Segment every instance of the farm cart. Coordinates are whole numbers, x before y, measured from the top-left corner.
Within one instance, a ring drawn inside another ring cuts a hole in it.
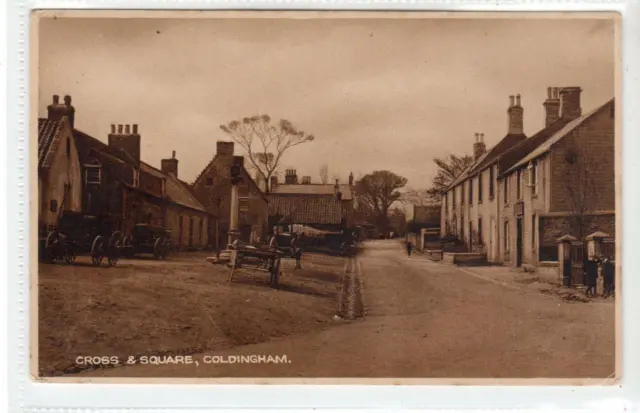
[[[68,213],[61,217],[57,228],[48,232],[43,241],[43,246],[45,259],[50,262],[61,261],[67,264],[73,264],[78,255],[89,255],[93,265],[101,265],[104,259],[107,259],[109,266],[113,266],[117,263],[121,236],[119,231],[111,231],[112,226],[108,220],[95,216]]]
[[[169,254],[172,248],[171,235],[169,231],[162,227],[145,224],[136,224],[133,228],[130,234],[123,239],[122,246],[124,254],[128,257],[132,257],[141,254],[151,254],[157,259],[165,259]]]
[[[258,247],[242,243],[230,244],[228,250],[222,252],[219,257],[214,257],[206,259],[214,264],[226,264],[230,267],[229,278],[229,282],[232,282],[235,271],[244,270],[251,273],[260,272],[267,273],[269,277],[269,285],[274,288],[278,288],[281,271],[281,259],[285,254],[283,251],[271,249],[267,247]]]

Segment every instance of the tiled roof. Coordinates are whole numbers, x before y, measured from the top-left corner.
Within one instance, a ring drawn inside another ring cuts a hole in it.
[[[335,196],[335,186],[332,184],[277,184],[271,191],[272,193],[294,195],[331,195]],[[342,200],[349,200],[353,199],[353,196],[350,185],[342,184],[338,186],[342,194]]]
[[[499,143],[495,145],[463,171],[447,188],[447,191],[458,185],[468,178],[473,176],[501,158],[501,156],[515,146],[519,144],[527,139],[526,135],[522,134],[507,134]]]
[[[62,126],[63,122],[62,120],[52,120],[45,118],[38,118],[38,168],[48,168],[52,159],[52,153],[54,153],[58,146],[58,134]]]
[[[170,200],[175,203],[189,208],[206,212],[206,208],[198,201],[187,184],[171,175],[162,173],[161,171],[141,161],[141,169],[153,175],[166,180],[166,194],[169,199]]]
[[[594,115],[610,105],[615,104],[613,99],[603,105],[580,117],[566,124],[560,129],[554,133],[545,141],[504,172],[506,174],[522,166],[544,154],[550,150],[552,146],[564,138],[572,131]]]
[[[247,170],[243,163],[242,168],[242,176],[248,183],[252,187],[261,195],[264,200],[267,200],[267,196],[262,190]],[[196,186],[216,163],[217,162],[223,162],[223,159],[220,159],[216,154],[207,165],[203,169],[199,174],[196,179],[191,186]]]
[[[284,195],[271,193],[269,196],[269,216],[283,216],[282,223],[313,224],[340,224],[343,217],[343,203],[337,200],[334,195],[328,196],[321,196],[313,195],[307,196],[293,195]]]
[[[498,162],[499,176],[501,176],[515,164],[532,151],[546,141],[557,132],[566,126],[571,121],[563,118],[561,118],[544,128],[529,138],[523,141],[504,153]]]
[[[86,157],[93,151],[98,151],[108,155],[130,165],[135,165],[136,163],[134,159],[125,152],[109,146],[109,145],[81,131],[74,129],[73,131],[81,163],[86,163]]]

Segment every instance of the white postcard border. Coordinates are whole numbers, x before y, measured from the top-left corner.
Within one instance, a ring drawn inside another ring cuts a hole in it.
[[[8,319],[7,325],[10,411],[48,411],[52,409],[108,409],[112,411],[159,408],[176,410],[213,408],[230,409],[246,408],[299,409],[486,409],[595,409],[610,412],[637,407],[640,393],[640,326],[634,316],[640,313],[640,300],[634,300],[633,294],[640,291],[640,279],[634,276],[640,270],[633,253],[639,245],[640,221],[635,214],[640,196],[640,188],[633,179],[640,170],[634,162],[640,158],[640,115],[640,18],[640,3],[632,0],[615,2],[575,1],[534,2],[514,1],[500,3],[469,1],[278,1],[194,1],[145,0],[117,1],[8,0],[7,81],[6,198],[7,219],[6,268]],[[625,275],[622,289],[623,363],[621,385],[611,386],[550,387],[544,386],[513,387],[501,386],[364,386],[304,385],[118,384],[70,384],[33,382],[29,374],[29,255],[29,200],[27,194],[29,184],[29,97],[29,14],[32,9],[200,9],[341,10],[544,11],[619,11],[622,15],[622,85],[623,151],[622,155],[623,193],[621,208],[624,223],[622,267]]]

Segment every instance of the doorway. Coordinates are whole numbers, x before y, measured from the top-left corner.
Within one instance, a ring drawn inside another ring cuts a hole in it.
[[[522,265],[523,243],[523,229],[522,220],[523,219],[519,218],[516,220],[517,224],[516,245],[516,266],[519,267]]]

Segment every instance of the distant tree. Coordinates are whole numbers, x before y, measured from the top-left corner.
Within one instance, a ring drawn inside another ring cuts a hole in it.
[[[407,218],[405,213],[400,207],[395,207],[390,209],[388,214],[389,218],[389,229],[398,235],[401,236],[405,235],[408,227]]]
[[[564,159],[566,166],[566,172],[563,179],[564,185],[567,192],[569,204],[572,211],[572,227],[576,229],[576,234],[580,240],[588,235],[587,231],[592,221],[593,217],[590,213],[596,209],[597,195],[595,179],[592,170],[598,163],[589,156],[587,151],[577,146],[566,149]]]
[[[250,165],[254,169],[261,175],[265,183],[266,191],[270,192],[270,178],[275,174],[284,153],[290,148],[314,140],[314,136],[297,129],[289,120],[281,120],[274,126],[269,115],[259,115],[232,121],[220,127],[226,134],[243,148],[247,153]]]
[[[323,164],[320,168],[319,172],[321,181],[324,184],[328,184],[329,182],[329,168],[327,164]]]
[[[402,198],[402,194],[399,190],[403,188],[407,183],[407,179],[392,172],[384,170],[382,171],[375,171],[362,177],[355,185],[355,190],[358,203],[363,203],[362,207],[369,210],[376,225],[382,230],[387,230],[389,223],[388,215],[390,207]]]
[[[473,163],[473,157],[467,155],[461,156],[457,156],[452,154],[447,158],[434,158],[434,162],[438,168],[437,172],[432,181],[432,184],[430,188],[426,190],[426,195],[433,201],[440,202],[440,196],[446,189],[467,167]]]

